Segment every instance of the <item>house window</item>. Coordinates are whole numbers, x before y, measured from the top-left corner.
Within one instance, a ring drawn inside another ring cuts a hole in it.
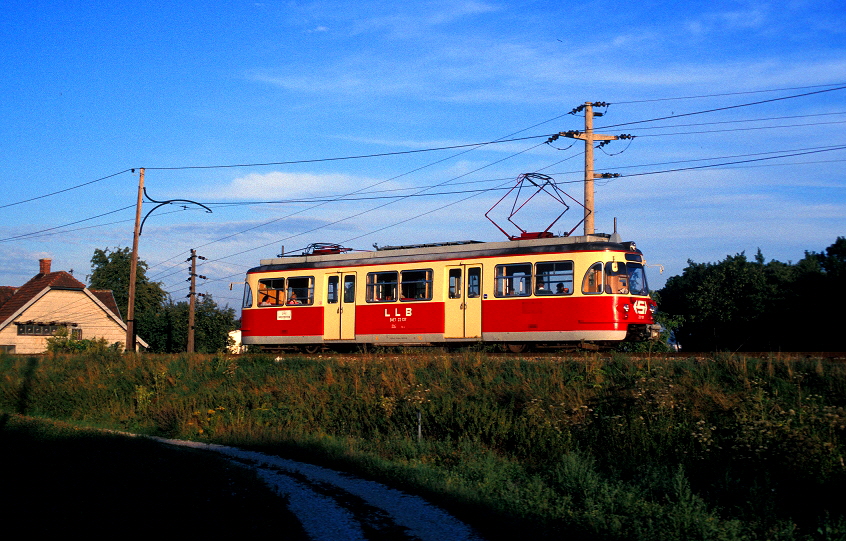
[[[15,352],[15,345],[0,345],[0,353],[14,354]]]
[[[64,328],[64,326],[43,324],[17,324],[17,334],[23,336],[53,336],[59,328]]]

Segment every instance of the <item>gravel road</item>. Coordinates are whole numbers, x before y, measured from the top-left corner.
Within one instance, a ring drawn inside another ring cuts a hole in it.
[[[307,534],[315,541],[398,540],[433,541],[482,541],[481,537],[467,525],[422,499],[378,483],[317,466],[227,446],[161,438],[154,438],[166,444],[209,450],[223,455],[233,462],[253,469],[267,484],[288,501],[288,509],[297,516]]]

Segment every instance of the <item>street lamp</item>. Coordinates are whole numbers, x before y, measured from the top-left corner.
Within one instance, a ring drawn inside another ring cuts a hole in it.
[[[147,194],[144,186],[145,168],[140,168],[139,184],[136,209],[136,214],[133,239],[133,247],[131,257],[127,315],[126,352],[132,352],[136,351],[136,335],[134,306],[137,274],[138,249],[139,239],[144,223],[150,214],[162,206],[177,202],[182,202],[194,204],[204,208],[207,213],[212,213],[211,209],[200,203],[191,200],[179,199],[164,201],[158,201],[151,198]],[[141,220],[141,210],[144,197],[159,205],[151,209]]]

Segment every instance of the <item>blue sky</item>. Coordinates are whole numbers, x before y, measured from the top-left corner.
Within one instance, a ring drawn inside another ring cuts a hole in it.
[[[205,257],[199,289],[237,308],[243,274],[262,259],[315,242],[338,242],[359,250],[378,245],[505,238],[483,215],[521,173],[538,172],[552,176],[569,195],[582,200],[583,143],[564,139],[545,145],[546,135],[583,127],[583,116],[566,114],[586,101],[612,103],[595,122],[597,133],[636,135],[596,151],[596,170],[623,175],[596,185],[596,230],[611,233],[615,216],[623,239],[636,241],[652,266],[649,278],[653,289],[683,269],[687,260],[714,261],[744,251],[751,257],[759,247],[767,259],[796,262],[806,250],[821,251],[846,231],[846,92],[846,54],[846,9],[840,1],[734,2],[498,2],[494,1],[368,2],[131,2],[12,2],[0,5],[0,54],[4,60],[0,88],[0,285],[21,285],[37,271],[37,259],[51,256],[54,270],[70,270],[84,281],[95,249],[131,246],[139,167],[145,167],[147,192],[154,200],[189,199],[209,204],[214,213],[164,206],[147,219],[139,255],[150,265],[149,275],[181,301],[187,292],[187,257],[192,247]],[[543,228],[559,213],[542,201],[522,214],[526,226]],[[574,207],[552,230],[568,231],[582,218]],[[489,141],[524,138],[482,147],[406,153]],[[361,189],[353,202],[334,199]],[[425,196],[372,199],[424,191]]]

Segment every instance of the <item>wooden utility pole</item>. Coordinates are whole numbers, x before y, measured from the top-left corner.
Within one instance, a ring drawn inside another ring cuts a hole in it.
[[[593,133],[593,117],[602,115],[593,111],[594,105],[601,106],[608,104],[587,102],[582,107],[585,112],[585,129],[583,133],[575,132],[563,132],[559,135],[585,141],[585,166],[584,189],[584,205],[585,209],[584,230],[584,235],[590,235],[594,233],[594,178],[603,178],[603,174],[594,174],[594,141],[603,141],[618,140],[619,136],[597,134]]]
[[[206,276],[196,275],[196,262],[197,258],[204,260],[207,258],[201,256],[197,256],[195,249],[191,249],[191,256],[187,261],[191,262],[189,282],[190,280],[190,291],[188,295],[189,299],[188,329],[187,352],[194,353],[195,333],[195,310],[196,302],[195,300],[197,295],[196,290],[196,278],[206,279]]]
[[[127,315],[127,327],[125,348],[127,352],[134,352],[136,348],[135,306],[135,300],[139,239],[140,233],[141,213],[144,190],[144,183],[145,169],[141,167],[140,171],[133,241],[133,245],[131,257],[129,284]]]

